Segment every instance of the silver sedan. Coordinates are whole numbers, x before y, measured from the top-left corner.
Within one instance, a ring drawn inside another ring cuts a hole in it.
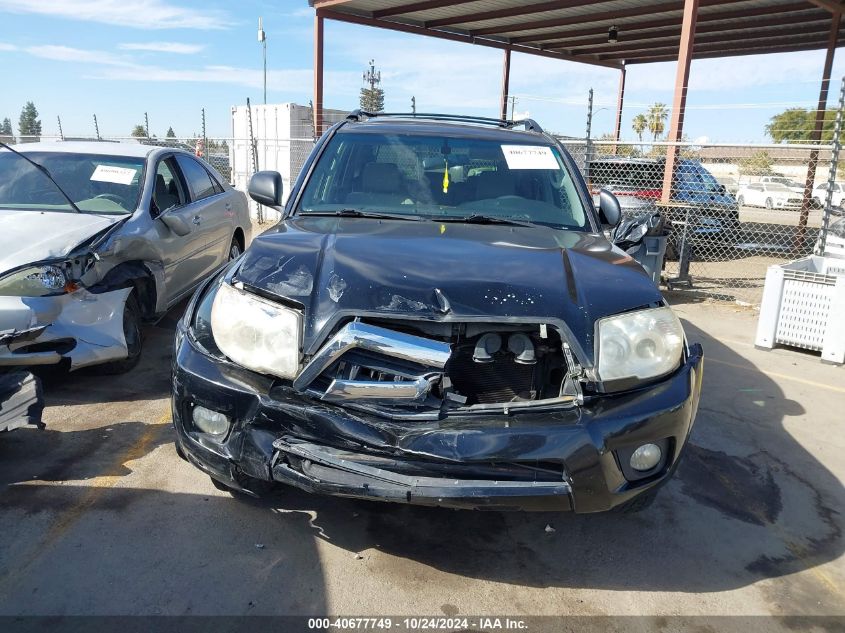
[[[126,371],[137,363],[141,352],[141,321],[157,319],[210,275],[241,254],[249,240],[251,227],[246,196],[230,187],[210,165],[186,151],[166,147],[102,142],[53,142],[0,147],[0,367],[54,364],[68,358],[71,369],[100,364],[109,372]]]

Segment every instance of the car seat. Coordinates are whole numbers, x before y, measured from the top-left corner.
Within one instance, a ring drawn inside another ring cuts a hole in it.
[[[368,162],[363,168],[361,180],[361,191],[350,192],[346,197],[345,202],[351,204],[360,204],[391,205],[401,204],[407,198],[403,191],[400,172],[398,166],[393,163]]]

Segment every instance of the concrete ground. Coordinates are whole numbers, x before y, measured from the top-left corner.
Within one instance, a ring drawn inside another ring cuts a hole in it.
[[[581,614],[716,615],[720,614],[845,615],[845,567],[843,525],[845,459],[845,369],[821,364],[816,355],[781,349],[765,353],[752,347],[756,313],[745,308],[709,303],[676,303],[690,339],[704,343],[706,362],[700,412],[686,456],[677,474],[650,509],[637,515],[496,514],[419,508],[316,497],[287,489],[265,501],[245,501],[216,490],[208,478],[175,455],[168,402],[169,364],[175,315],[149,330],[142,364],[126,376],[105,378],[82,372],[53,378],[47,385],[46,431],[18,430],[0,439],[0,615],[39,614]]]

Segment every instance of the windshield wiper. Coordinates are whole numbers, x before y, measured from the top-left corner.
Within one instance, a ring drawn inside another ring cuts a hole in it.
[[[442,222],[450,222],[474,224],[494,224],[529,227],[536,226],[531,222],[512,219],[488,216],[480,214],[474,214],[467,216],[450,216],[442,218],[436,218]]]
[[[307,216],[326,216],[345,217],[364,218],[387,219],[391,219],[415,221],[420,221],[426,219],[421,216],[408,214],[394,214],[390,213],[362,211],[357,209],[349,208],[339,209],[341,210],[331,211],[303,212],[300,215]]]
[[[1,141],[0,142],[0,146],[5,148],[24,159],[35,167],[45,175],[54,185],[57,189],[68,202],[74,211],[78,213],[83,213],[66,192],[61,187],[52,176],[47,168],[34,161],[22,153],[12,148],[7,144]]]

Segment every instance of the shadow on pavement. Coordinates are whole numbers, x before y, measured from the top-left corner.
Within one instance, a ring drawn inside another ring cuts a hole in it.
[[[55,482],[85,480],[97,477],[122,477],[133,472],[125,463],[142,457],[160,446],[173,443],[173,431],[170,423],[154,424],[132,421],[118,422],[105,426],[81,430],[61,431],[53,430],[48,426],[45,430],[27,429],[8,434],[0,444],[0,509],[10,502],[10,496],[29,494],[22,488],[1,488],[33,480]]]
[[[284,514],[281,521],[265,508],[254,508],[217,494],[191,494],[118,486],[94,488],[75,485],[56,486],[38,485],[21,486],[41,507],[21,506],[22,494],[9,501],[8,490],[0,496],[3,517],[0,524],[24,518],[32,524],[50,522],[45,537],[0,542],[0,615],[324,615],[328,612],[323,571],[306,513]],[[173,622],[138,623],[137,630],[181,630]],[[81,631],[90,623],[78,622],[74,628]],[[209,630],[236,630],[229,627],[211,626]],[[101,628],[102,621],[92,625]]]
[[[113,375],[102,375],[96,366],[69,372],[66,366],[44,366],[37,370],[42,379],[47,406],[124,402],[169,397],[172,350],[176,326],[184,311],[187,302],[182,302],[165,315],[158,323],[146,325],[143,329],[144,344],[141,358],[137,366],[125,374]]]
[[[312,497],[294,490],[283,490],[275,500],[249,503],[254,506],[316,512],[311,533],[351,552],[374,549],[468,577],[532,586],[695,592],[723,591],[812,568],[843,555],[842,517],[833,509],[845,505],[842,484],[783,428],[784,418],[805,413],[802,405],[786,398],[776,383],[724,345],[687,322],[689,339],[702,342],[706,353],[734,364],[707,364],[701,407],[689,446],[676,476],[662,491],[654,507],[638,515],[601,514],[588,515],[467,512]],[[793,578],[793,595],[776,597],[787,613],[821,612],[838,604],[842,594],[823,580],[802,583]],[[545,532],[547,523],[556,531]]]
[[[293,612],[317,613],[326,605],[315,538],[353,554],[376,551],[464,577],[528,586],[676,592],[719,592],[818,567],[843,555],[842,518],[834,509],[845,506],[842,483],[784,429],[785,418],[806,413],[802,405],[787,398],[777,384],[751,363],[693,325],[685,323],[689,339],[702,342],[705,350],[704,391],[696,425],[680,468],[650,509],[638,515],[589,515],[470,512],[415,507],[312,496],[286,488],[266,500],[253,500],[117,487],[107,490],[93,507],[122,511],[121,532],[93,535],[79,543],[81,563],[63,568],[55,581],[75,585],[72,594],[79,595],[96,571],[116,576],[131,568],[115,595],[115,611],[122,614],[120,592],[139,592],[170,614],[191,607],[200,612],[230,612],[232,595],[245,600],[252,587],[243,579],[257,576],[274,589],[277,605],[288,605]],[[0,443],[0,484],[32,479],[53,480],[127,474],[126,466],[101,457],[103,429],[77,431],[10,438],[30,445],[28,452]],[[760,591],[771,592],[770,608],[794,615],[830,612],[841,607],[841,588],[820,572],[791,578],[789,595],[762,583]],[[62,504],[71,486],[14,486],[0,492],[0,508],[31,513]],[[109,425],[119,445],[132,446],[147,429],[137,421]],[[143,451],[171,441],[170,425],[158,425]],[[177,592],[179,585],[196,582],[193,603]],[[402,573],[403,565],[381,565],[380,574]],[[50,467],[29,469],[27,453]],[[254,552],[256,543],[273,544],[272,552]],[[182,466],[174,452],[167,458],[177,473]],[[175,556],[177,572],[160,561]],[[153,383],[153,391],[166,390],[164,381]],[[126,376],[133,383],[142,367]],[[152,354],[170,355],[170,346]]]

